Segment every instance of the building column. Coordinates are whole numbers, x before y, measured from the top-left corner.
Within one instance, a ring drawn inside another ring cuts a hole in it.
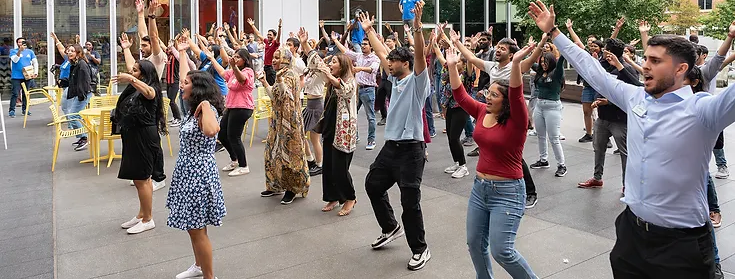
[[[349,24],[351,18],[350,1],[351,0],[344,0],[344,10],[345,24]],[[346,34],[346,29],[345,32]]]
[[[440,20],[440,0],[435,0],[435,24],[438,25],[439,25],[441,21]]]
[[[511,31],[512,25],[511,8],[511,4],[509,0],[506,0],[506,31],[507,29],[506,36],[508,38],[513,38],[511,37],[512,29]]]
[[[376,4],[377,10],[375,14],[377,14],[377,24],[378,22],[376,29],[378,30],[378,34],[380,34],[382,35],[383,20],[382,1],[380,0],[376,0]]]
[[[242,31],[244,27],[244,18],[243,20],[244,12],[244,0],[238,0],[238,23],[237,21],[238,27],[238,32],[242,32]],[[243,39],[239,37],[239,34],[232,34],[237,38],[241,39]]]
[[[465,10],[466,8],[465,4],[465,0],[461,0],[461,12],[460,17],[461,29],[462,38],[465,38],[466,36],[465,26],[466,24],[466,14]]]
[[[79,3],[79,28],[80,42],[79,42],[83,47],[87,40],[87,30],[86,17],[87,19],[86,12],[86,5],[87,1],[85,0],[79,0],[78,5]]]
[[[192,35],[199,34],[199,27],[198,29],[199,23],[199,1],[197,0],[190,0],[191,12],[191,26],[190,31]],[[192,40],[196,43],[198,41],[198,37],[196,36],[192,36]]]
[[[172,40],[175,38],[176,31],[175,30],[175,19],[176,21],[175,14],[175,7],[176,0],[169,0],[169,39]],[[162,46],[162,49],[164,49],[168,46]]]
[[[54,31],[54,15],[55,1],[46,1],[46,11],[47,25],[46,23],[47,31],[47,53],[49,54],[47,60],[47,69],[51,69],[55,63],[55,59],[56,47],[50,34]],[[51,86],[56,84],[54,76],[49,74],[47,77],[47,85]]]
[[[18,46],[14,43],[16,39],[23,36],[22,27],[22,0],[13,0],[13,15],[14,29],[13,48],[17,47]]]
[[[222,17],[223,9],[222,0],[217,0],[216,9],[216,13],[217,17],[216,21],[217,27],[222,27],[223,25]],[[216,32],[214,33],[215,37],[217,36]]]
[[[116,76],[118,74],[117,71],[118,64],[117,57],[117,23],[116,21],[117,17],[116,5],[112,4],[115,2],[110,2],[110,12],[109,16],[110,32],[110,61],[109,61],[111,69],[110,70],[110,77]],[[113,83],[111,91],[113,94],[117,94],[118,90],[117,84]]]
[[[489,0],[484,0],[484,28],[485,30],[489,29],[489,17],[490,17],[489,13],[489,9],[490,5]]]

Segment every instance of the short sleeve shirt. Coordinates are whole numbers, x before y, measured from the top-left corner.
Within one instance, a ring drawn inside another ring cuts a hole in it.
[[[161,52],[157,55],[152,54],[148,57],[145,57],[141,59],[143,60],[147,60],[149,61],[155,66],[159,79],[165,77],[163,76],[165,68],[165,67],[167,60],[167,54],[162,49]]]
[[[424,141],[422,112],[427,98],[431,91],[430,79],[427,68],[418,75],[413,72],[401,80],[394,76],[389,76],[388,79],[392,84],[390,103],[388,113],[391,117],[387,118],[385,129],[385,139],[397,141],[402,140],[413,140]]]
[[[402,19],[405,20],[413,20],[415,17],[415,15],[412,11],[415,7],[417,0],[401,0],[401,2],[403,9]]]
[[[26,49],[22,52],[17,64],[11,61],[11,79],[25,79],[23,72],[23,68],[32,65],[32,60],[37,58],[35,54],[32,50]],[[18,54],[18,49],[16,48],[11,50],[9,54],[11,57]]]
[[[225,71],[224,79],[227,81],[228,93],[225,100],[225,108],[239,108],[252,109],[254,108],[254,104],[252,92],[254,88],[254,73],[252,69],[246,66],[241,72],[245,77],[246,82],[240,83],[237,79],[232,68]]]

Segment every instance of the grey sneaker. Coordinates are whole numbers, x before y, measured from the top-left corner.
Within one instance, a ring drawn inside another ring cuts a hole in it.
[[[715,178],[720,179],[725,179],[729,177],[729,171],[727,166],[720,166],[719,165],[718,170],[715,175]]]
[[[473,138],[471,137],[466,137],[463,141],[463,146],[473,146],[475,144]]]

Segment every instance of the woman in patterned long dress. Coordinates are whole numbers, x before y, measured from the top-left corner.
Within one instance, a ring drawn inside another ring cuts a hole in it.
[[[292,69],[294,57],[288,49],[280,48],[273,55],[273,66],[277,73],[276,83],[271,86],[266,80],[262,72],[258,79],[266,86],[266,91],[271,98],[272,114],[266,144],[264,157],[266,177],[266,190],[260,193],[262,197],[268,197],[285,192],[280,204],[288,205],[293,202],[296,195],[301,194],[304,198],[309,191],[310,179],[304,148],[304,140],[303,121],[301,111],[300,91],[298,86],[299,78]]]
[[[166,224],[171,227],[187,231],[190,237],[195,257],[195,263],[185,271],[177,275],[176,278],[190,278],[202,276],[206,279],[213,279],[212,248],[207,232],[207,225],[220,226],[226,211],[219,174],[214,153],[219,125],[217,117],[224,109],[224,100],[214,79],[209,73],[202,71],[189,71],[186,51],[189,47],[184,43],[180,43],[178,49],[180,53],[180,76],[186,77],[181,83],[183,98],[189,106],[189,115],[185,117],[180,127],[180,152],[173,173],[171,184],[165,206],[171,210]]]

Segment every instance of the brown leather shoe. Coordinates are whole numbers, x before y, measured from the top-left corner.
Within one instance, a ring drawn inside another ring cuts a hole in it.
[[[597,180],[593,178],[589,179],[587,181],[578,183],[578,188],[602,188],[603,184],[603,181],[601,180]]]

